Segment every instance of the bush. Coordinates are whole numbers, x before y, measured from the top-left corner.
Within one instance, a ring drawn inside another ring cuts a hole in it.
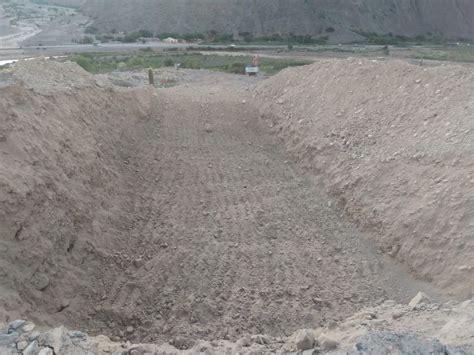
[[[250,42],[254,40],[254,37],[252,33],[248,32],[242,32],[244,33],[239,33],[239,36],[243,37],[244,41],[246,42]]]
[[[94,42],[94,38],[90,36],[86,36],[84,37],[80,40],[79,41],[80,44],[93,44]]]
[[[187,41],[193,41],[203,39],[205,38],[205,35],[201,33],[187,33],[182,36],[183,39]]]
[[[142,57],[137,56],[133,56],[126,63],[128,67],[132,67],[134,68],[139,67],[143,67],[145,63],[144,58]]]
[[[87,26],[85,29],[85,33],[88,34],[97,34],[99,31],[97,27],[90,25],[92,26]]]
[[[245,74],[245,65],[241,63],[236,62],[226,65],[225,72],[227,72],[235,74]]]
[[[224,42],[229,42],[233,41],[233,35],[228,33],[224,33],[222,34],[209,34],[211,41],[215,43]]]
[[[183,68],[194,69],[199,69],[201,68],[201,64],[199,60],[196,58],[186,58],[182,65]]]
[[[124,62],[119,62],[118,64],[117,62],[116,68],[119,70],[125,70],[127,68],[127,64]]]
[[[80,54],[73,58],[73,62],[74,61],[85,70],[89,72],[92,72],[95,68],[95,64],[93,58],[85,54]]]
[[[143,38],[152,38],[154,36],[152,32],[148,30],[144,30],[142,29],[137,32],[137,36]]]
[[[166,58],[164,62],[164,64],[167,68],[168,67],[174,66],[174,61],[170,58]]]

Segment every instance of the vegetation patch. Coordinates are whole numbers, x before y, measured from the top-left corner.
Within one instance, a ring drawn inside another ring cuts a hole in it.
[[[474,46],[451,46],[453,47],[425,48],[419,48],[413,49],[412,57],[419,59],[436,60],[443,61],[466,62],[474,63]]]
[[[357,43],[362,43],[378,45],[391,45],[395,46],[414,45],[425,45],[429,44],[434,45],[439,45],[447,42],[442,36],[430,33],[424,35],[420,35],[412,37],[405,36],[401,35],[395,35],[391,33],[387,34],[378,34],[373,32],[353,31],[356,33],[366,38],[364,41],[357,41]]]
[[[181,68],[214,70],[228,73],[241,74],[245,74],[245,66],[251,63],[252,56],[248,55],[243,56],[223,55],[204,55],[200,53],[172,53],[167,52],[159,53],[150,53],[147,51],[141,51],[131,54],[120,54],[86,53],[73,55],[67,58],[75,62],[90,73],[105,73],[117,70],[121,70],[126,71],[147,68],[157,68],[177,66]],[[266,75],[272,75],[288,67],[306,65],[313,61],[292,59],[261,58],[260,70]]]

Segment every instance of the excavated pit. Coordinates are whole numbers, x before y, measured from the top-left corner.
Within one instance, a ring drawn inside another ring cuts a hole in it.
[[[71,64],[39,62],[19,64],[8,76],[10,84],[0,88],[1,127],[0,224],[2,257],[0,263],[1,314],[4,321],[25,315],[39,324],[54,325],[61,324],[93,334],[106,334],[115,339],[149,342],[166,341],[178,337],[185,339],[236,339],[245,334],[289,335],[296,329],[326,325],[344,318],[362,308],[390,298],[405,302],[421,289],[436,299],[437,293],[431,286],[416,280],[407,269],[379,250],[369,235],[347,218],[338,201],[329,196],[307,171],[303,170],[263,122],[248,89],[255,85],[253,80],[213,73],[206,80],[155,92],[149,88],[125,90],[94,78]]]

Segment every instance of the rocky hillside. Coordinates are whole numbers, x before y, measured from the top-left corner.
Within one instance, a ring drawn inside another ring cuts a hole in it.
[[[87,0],[82,7],[83,11],[93,17],[100,28],[109,30],[130,31],[142,28],[160,33],[167,32],[183,34],[188,33],[205,33],[213,30],[222,33],[250,33],[256,36],[279,34],[286,35],[290,33],[301,35],[328,36],[333,41],[348,42],[358,38],[360,33],[388,34],[410,36],[425,35],[439,35],[448,39],[474,39],[474,2],[469,0],[296,0],[172,0]]]

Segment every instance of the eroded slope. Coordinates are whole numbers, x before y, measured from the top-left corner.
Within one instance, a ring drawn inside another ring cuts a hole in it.
[[[261,84],[257,90],[257,104],[266,122],[277,135],[301,167],[313,172],[315,180],[323,184],[349,217],[365,230],[370,232],[384,253],[408,265],[413,273],[443,288],[451,294],[461,298],[472,297],[474,289],[474,178],[473,173],[474,135],[474,75],[470,67],[445,66],[435,67],[421,67],[395,61],[382,62],[354,59],[322,61],[309,66],[286,70]]]

